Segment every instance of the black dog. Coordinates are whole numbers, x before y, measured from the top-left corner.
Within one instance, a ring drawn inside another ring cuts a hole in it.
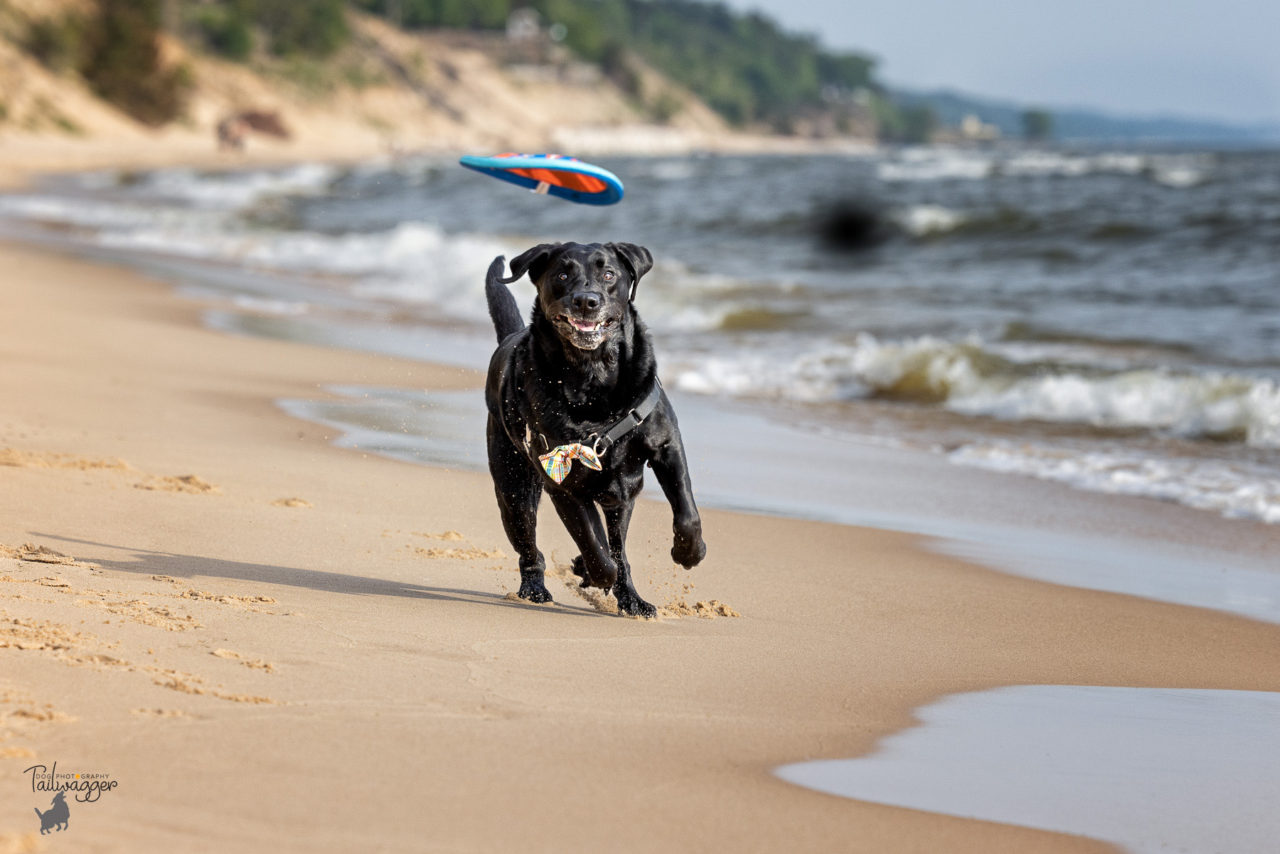
[[[580,552],[572,563],[583,584],[612,591],[623,614],[652,617],[657,609],[636,594],[624,548],[635,499],[643,485],[643,465],[650,464],[674,512],[672,559],[689,569],[701,561],[706,551],[676,416],[658,381],[650,336],[632,304],[639,280],[653,265],[649,250],[628,243],[589,244],[566,243],[537,245],[511,261],[512,277],[504,279],[501,255],[489,266],[485,292],[499,343],[490,363],[486,388],[489,464],[506,533],[519,558],[521,599],[545,603],[552,598],[544,583],[545,562],[535,543],[536,511],[544,487]],[[527,328],[507,285],[527,272],[537,288],[537,299]]]

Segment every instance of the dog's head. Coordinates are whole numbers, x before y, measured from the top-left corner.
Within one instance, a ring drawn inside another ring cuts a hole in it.
[[[536,245],[511,261],[512,281],[527,272],[538,290],[538,309],[562,339],[579,350],[593,351],[622,334],[640,278],[651,269],[653,261],[650,252],[643,247],[627,243],[588,244],[563,243]]]

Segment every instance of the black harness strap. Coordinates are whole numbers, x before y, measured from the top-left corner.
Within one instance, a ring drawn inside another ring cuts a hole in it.
[[[620,420],[595,440],[593,447],[597,454],[602,455],[626,434],[640,425],[656,408],[661,397],[661,383],[655,378],[654,384],[648,394]]]

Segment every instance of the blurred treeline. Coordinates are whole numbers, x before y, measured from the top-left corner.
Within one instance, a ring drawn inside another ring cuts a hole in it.
[[[797,123],[823,116],[836,132],[851,132],[855,117],[863,134],[869,126],[885,139],[909,140],[932,131],[932,118],[895,105],[874,77],[874,60],[862,54],[825,50],[812,36],[787,33],[766,16],[733,12],[723,4],[684,0],[98,0],[94,12],[47,18],[31,28],[27,48],[48,65],[75,68],[97,92],[143,122],[160,124],[178,117],[191,76],[181,66],[166,69],[158,56],[157,35],[165,29],[233,61],[247,61],[259,55],[324,59],[344,47],[353,36],[347,17],[349,7],[377,15],[406,30],[444,28],[497,31],[505,29],[512,13],[524,7],[536,11],[544,34],[560,42],[582,61],[595,64],[626,91],[638,88],[637,58],[688,89],[735,126],[767,126],[782,133],[796,129]]]
[[[813,37],[785,32],[768,18],[758,14],[737,14],[723,4],[688,0],[430,0],[352,0],[356,6],[389,19],[406,29],[447,27],[497,30],[506,26],[510,13],[521,7],[532,8],[580,59],[600,65],[607,75],[629,89],[629,56],[635,55],[691,91],[734,125],[764,122],[784,131],[795,118],[862,91],[866,99],[881,91],[873,76],[874,61],[865,55],[825,51]]]
[[[77,71],[96,93],[142,123],[158,127],[181,116],[194,79],[187,65],[163,62],[159,36],[164,32],[196,37],[211,51],[238,61],[247,60],[258,48],[279,56],[300,55],[324,57],[345,44],[349,36],[345,0],[227,0],[211,2],[196,0],[97,0],[92,5],[72,5],[66,12],[33,19],[22,42],[27,51],[44,65],[58,72]]]
[[[185,66],[166,67],[162,60],[158,35],[163,30],[164,8],[162,0],[100,0],[88,11],[70,11],[61,15],[38,18],[31,23],[25,36],[24,45],[28,52],[47,67],[60,72],[77,71],[98,95],[145,124],[161,125],[181,115],[188,91],[193,85],[190,72]]]

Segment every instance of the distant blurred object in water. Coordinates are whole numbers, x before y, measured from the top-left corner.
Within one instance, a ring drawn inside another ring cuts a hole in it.
[[[240,151],[244,149],[248,135],[251,131],[284,140],[291,139],[291,134],[278,113],[273,111],[249,110],[228,115],[218,122],[215,131],[219,150],[227,150]]]
[[[845,200],[831,205],[821,212],[818,218],[818,235],[825,249],[840,252],[860,252],[876,247],[888,239],[890,232],[887,222],[878,208],[864,202]]]

